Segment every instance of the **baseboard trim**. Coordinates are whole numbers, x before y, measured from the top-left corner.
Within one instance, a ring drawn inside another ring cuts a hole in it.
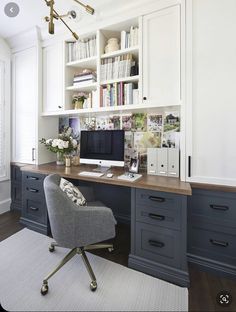
[[[236,266],[234,266],[224,263],[210,259],[188,253],[187,256],[187,258],[188,262],[192,263],[198,266],[200,269],[225,277],[236,279]]]
[[[189,287],[190,284],[189,275],[188,271],[185,271],[174,268],[157,263],[131,254],[129,256],[129,262],[128,260],[129,267],[137,270],[151,275],[167,281],[178,285],[184,287]]]
[[[43,234],[48,235],[48,226],[43,224],[38,223],[24,218],[25,217],[21,217],[20,219],[20,223],[27,227],[28,228],[35,231],[40,233]]]
[[[11,198],[9,198],[5,200],[0,202],[0,214],[4,213],[8,211],[10,211],[11,202]]]

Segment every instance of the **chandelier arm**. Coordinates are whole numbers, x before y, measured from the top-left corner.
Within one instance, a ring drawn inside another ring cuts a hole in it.
[[[74,32],[73,31],[69,26],[57,12],[54,8],[53,10],[54,14],[58,17],[56,18],[59,18],[61,21],[68,29],[72,34],[77,41],[79,39],[78,35]]]
[[[74,0],[74,1],[86,9],[87,13],[91,14],[92,15],[93,15],[95,11],[94,8],[91,7],[91,6],[83,4],[83,3],[78,0]]]

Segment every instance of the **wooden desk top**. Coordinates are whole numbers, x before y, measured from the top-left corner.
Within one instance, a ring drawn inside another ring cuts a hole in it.
[[[155,176],[148,175],[145,173],[141,173],[144,175],[139,179],[134,182],[124,181],[117,178],[120,175],[124,173],[124,170],[120,168],[113,168],[108,171],[113,173],[113,178],[107,178],[106,174],[101,177],[87,177],[77,175],[82,171],[91,171],[97,166],[88,165],[84,165],[68,167],[62,166],[57,166],[56,163],[47,163],[49,164],[35,165],[27,165],[21,168],[22,171],[28,171],[43,174],[48,174],[55,173],[66,178],[70,178],[75,179],[100,183],[116,185],[130,187],[146,189],[167,192],[185,195],[191,195],[192,193],[191,187],[189,183],[181,182],[178,178]]]

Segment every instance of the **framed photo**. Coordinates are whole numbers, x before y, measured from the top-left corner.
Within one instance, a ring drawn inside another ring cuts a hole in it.
[[[130,165],[129,172],[136,173],[138,173],[139,164],[139,160],[135,158],[131,158],[130,161]]]

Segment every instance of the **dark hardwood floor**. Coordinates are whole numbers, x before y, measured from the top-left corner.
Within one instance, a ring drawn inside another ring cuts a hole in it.
[[[189,311],[236,311],[236,281],[224,278],[211,274],[199,271],[197,267],[189,265],[190,278],[189,299]],[[130,247],[130,238],[129,227],[120,223],[117,227],[117,233],[116,237],[113,241],[114,246],[114,250],[111,254],[106,250],[102,250],[94,251],[95,254],[120,264],[126,266],[128,263],[128,255]],[[0,215],[0,242],[23,228],[23,227],[19,222],[20,213],[11,211]],[[226,307],[220,306],[216,301],[217,294],[223,290],[230,291],[233,299],[231,305]]]

